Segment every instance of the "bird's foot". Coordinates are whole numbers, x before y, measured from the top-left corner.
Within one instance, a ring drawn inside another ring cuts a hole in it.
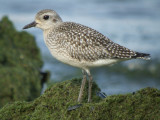
[[[97,90],[96,95],[103,99],[107,97],[107,96],[104,92],[98,91]]]
[[[81,105],[82,107],[82,104],[78,104],[73,106],[68,107],[68,109],[66,110],[70,111],[74,110],[80,107]]]

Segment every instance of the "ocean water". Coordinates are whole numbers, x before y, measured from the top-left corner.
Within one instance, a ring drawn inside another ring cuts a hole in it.
[[[14,23],[16,28],[20,31],[22,30],[23,26],[33,21],[35,15],[39,10],[46,9],[52,9],[58,12],[61,17],[64,21],[72,21],[83,24],[87,26],[91,27],[97,30],[105,35],[115,42],[127,47],[131,49],[136,51],[150,53],[153,59],[155,58],[159,58],[160,48],[160,0],[87,0],[89,1],[83,0],[47,0],[43,1],[37,0],[29,0],[25,1],[17,0],[4,0],[0,2],[0,18],[5,15],[9,16],[9,17]],[[107,75],[103,70],[99,69],[94,69],[94,79],[98,84],[102,90],[108,94],[116,94],[121,93],[132,92],[138,89],[143,88],[148,86],[160,88],[160,85],[153,81],[152,80],[138,81],[127,80],[124,76],[114,74],[112,75]],[[77,76],[81,78],[81,70],[64,64],[56,60],[52,57],[44,43],[42,31],[35,28],[26,30],[35,36],[37,44],[41,51],[44,62],[43,71],[47,70],[51,71],[51,80],[55,82],[73,78]],[[134,64],[141,63],[141,61],[138,60],[134,61],[126,62],[123,64],[127,64],[131,62]]]

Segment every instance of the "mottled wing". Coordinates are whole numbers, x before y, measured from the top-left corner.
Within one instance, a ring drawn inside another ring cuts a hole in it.
[[[88,27],[84,26],[80,24],[69,22],[65,22],[65,23],[56,29],[57,33],[63,35],[63,38],[62,36],[57,39],[62,42],[63,46],[61,47],[65,47],[65,48],[71,57],[76,59],[90,61],[95,61],[99,59],[112,59],[116,58],[123,59],[128,59],[133,57],[131,56],[136,56],[136,54],[135,52],[128,49],[113,42],[103,35],[95,30]],[[58,35],[57,36],[58,38]]]

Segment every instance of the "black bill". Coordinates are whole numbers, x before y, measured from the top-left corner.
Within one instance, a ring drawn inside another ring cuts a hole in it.
[[[23,27],[23,29],[27,29],[33,27],[35,27],[37,23],[35,21],[31,23],[26,25],[26,26]]]

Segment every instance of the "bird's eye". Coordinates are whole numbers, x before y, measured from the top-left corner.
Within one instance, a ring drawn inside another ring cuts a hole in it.
[[[45,15],[43,18],[44,20],[48,20],[49,19],[49,15]]]

